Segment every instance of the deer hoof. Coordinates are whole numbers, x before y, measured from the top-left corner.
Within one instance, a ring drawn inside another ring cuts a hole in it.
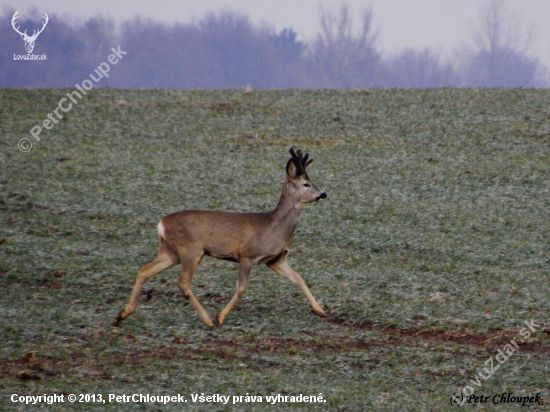
[[[223,317],[222,319],[219,313],[214,320],[214,323],[216,327],[221,327],[223,324],[225,320]]]
[[[114,321],[113,322],[113,326],[115,327],[119,327],[120,324],[124,318],[123,319],[122,315],[124,311],[125,310],[121,310],[118,314]]]
[[[312,310],[312,312],[316,315],[320,317],[327,317],[328,315],[321,309],[317,310]]]

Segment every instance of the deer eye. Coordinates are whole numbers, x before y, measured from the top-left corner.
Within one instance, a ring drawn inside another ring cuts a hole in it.
[[[309,187],[312,186],[308,183],[304,183],[304,187]]]

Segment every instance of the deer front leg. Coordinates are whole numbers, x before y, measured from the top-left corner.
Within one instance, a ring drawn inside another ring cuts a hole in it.
[[[268,263],[267,266],[273,270],[277,273],[287,278],[298,285],[304,293],[310,304],[314,313],[321,317],[326,317],[327,315],[320,306],[312,295],[307,286],[299,274],[294,271],[288,264],[286,259],[287,253],[284,253],[281,258],[273,262]]]
[[[240,300],[246,289],[249,274],[253,265],[253,263],[247,260],[248,261],[241,261],[239,267],[239,272],[238,276],[237,289],[235,294],[226,307],[218,314],[216,318],[216,322],[218,326],[222,326],[226,318],[230,312],[238,302]]]
[[[178,281],[178,286],[184,295],[185,298],[189,300],[202,321],[209,327],[213,328],[215,325],[211,318],[191,290],[192,279],[197,266],[200,261],[200,258],[195,260],[189,259],[184,259],[180,254],[180,259],[182,263],[182,273]]]
[[[147,265],[140,269],[129,301],[124,310],[121,311],[115,319],[113,323],[115,327],[118,327],[122,321],[132,313],[135,309],[144,284],[149,279],[156,274],[178,263],[179,260],[177,255],[171,254],[165,251],[161,252],[156,259]]]

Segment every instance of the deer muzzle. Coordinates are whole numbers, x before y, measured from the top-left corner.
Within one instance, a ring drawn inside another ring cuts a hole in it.
[[[327,198],[327,194],[325,192],[321,192],[321,194],[315,199],[318,200]]]

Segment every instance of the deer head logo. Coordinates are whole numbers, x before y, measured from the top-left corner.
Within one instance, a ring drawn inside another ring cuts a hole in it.
[[[44,13],[44,21],[41,30],[34,30],[31,36],[27,35],[26,30],[22,33],[19,29],[19,26],[16,27],[16,21],[19,16],[17,10],[12,18],[11,24],[13,28],[17,33],[21,35],[21,36],[25,42],[25,47],[28,54],[32,53],[35,45],[35,41],[46,26],[49,20],[48,14]]]

